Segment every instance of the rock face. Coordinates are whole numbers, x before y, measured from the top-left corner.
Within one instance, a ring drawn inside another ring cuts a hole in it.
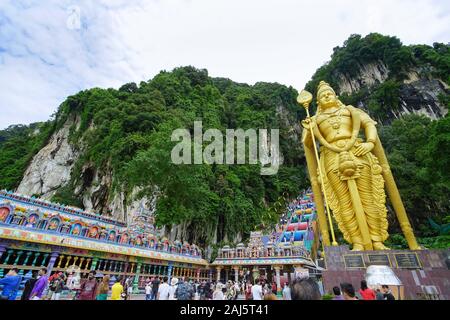
[[[440,103],[438,98],[439,94],[443,94],[449,91],[447,86],[444,82],[437,79],[419,79],[415,81],[407,81],[401,86],[400,91],[401,107],[402,105],[401,113],[403,114],[412,113],[423,114],[434,120],[444,117],[448,111],[445,106]]]
[[[389,72],[388,68],[386,66],[381,60],[376,63],[371,63],[364,65],[360,65],[359,72],[357,76],[353,77],[349,77],[344,74],[338,74],[337,77],[339,80],[338,84],[339,86],[339,91],[341,94],[345,93],[349,94],[354,93],[365,87],[370,87],[376,84],[382,83],[388,78]]]
[[[448,112],[447,108],[439,101],[439,95],[444,95],[450,93],[449,87],[441,79],[431,78],[426,73],[419,69],[410,69],[406,78],[402,83],[399,89],[400,108],[396,110],[391,108],[389,109],[389,113],[386,118],[391,119],[398,118],[405,114],[413,113],[426,115],[434,120],[444,117]],[[386,81],[389,77],[389,70],[383,62],[379,61],[378,63],[372,63],[365,65],[361,65],[358,74],[353,77],[349,77],[343,74],[337,74],[338,84],[338,94],[354,94],[364,88],[369,89],[369,95],[373,87]],[[362,98],[358,106],[367,110],[367,96]]]
[[[42,198],[49,200],[59,188],[65,185],[71,179],[71,173],[74,163],[78,159],[79,153],[75,149],[68,141],[69,134],[69,130],[76,120],[73,119],[66,122],[64,126],[52,136],[48,144],[37,153],[28,167],[20,184],[16,192],[27,195],[38,195]]]

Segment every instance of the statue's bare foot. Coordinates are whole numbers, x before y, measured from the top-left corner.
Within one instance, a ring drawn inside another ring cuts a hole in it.
[[[391,249],[387,247],[381,242],[373,242],[373,246],[374,250],[389,250]]]
[[[362,244],[354,243],[353,246],[352,251],[364,251],[365,248],[364,247]]]

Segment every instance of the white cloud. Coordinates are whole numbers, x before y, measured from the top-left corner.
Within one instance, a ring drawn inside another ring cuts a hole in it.
[[[448,42],[450,7],[446,0],[384,0],[296,1],[292,0],[248,1],[227,0],[219,1],[127,1],[123,0],[81,1],[11,1],[0,2],[0,129],[14,123],[25,123],[47,120],[66,96],[91,87],[117,87],[126,82],[147,80],[163,69],[168,70],[181,65],[193,65],[200,68],[207,68],[212,76],[223,76],[239,82],[254,83],[258,81],[278,82],[301,89],[317,68],[329,59],[333,48],[340,45],[353,33],[366,34],[376,32],[398,36],[405,44],[418,43]]]

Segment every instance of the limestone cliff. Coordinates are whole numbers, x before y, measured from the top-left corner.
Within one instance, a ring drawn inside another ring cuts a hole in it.
[[[407,76],[403,80],[399,82],[398,94],[399,104],[398,108],[388,108],[388,115],[377,116],[379,121],[390,121],[395,118],[399,118],[404,114],[422,114],[427,116],[434,120],[444,117],[448,112],[446,106],[440,101],[439,97],[450,93],[449,87],[441,78],[434,78],[426,75],[424,71],[419,68],[412,68],[407,70]],[[385,64],[381,61],[360,65],[356,76],[349,77],[348,75],[341,73],[336,74],[338,81],[337,93],[341,95],[344,94],[349,96],[356,95],[362,91],[367,90],[356,101],[357,106],[362,108],[370,112],[369,103],[371,94],[377,87],[389,79],[389,70]]]
[[[72,125],[77,123],[76,119],[72,118],[66,122],[62,128],[52,135],[48,144],[37,153],[26,170],[22,179],[17,189],[17,192],[26,195],[36,195],[46,200],[50,200],[57,190],[68,182],[71,177],[71,172],[74,164],[77,159],[79,154],[73,146],[68,142],[69,129]]]

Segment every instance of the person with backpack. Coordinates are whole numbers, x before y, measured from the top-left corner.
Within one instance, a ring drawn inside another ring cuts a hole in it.
[[[175,297],[179,300],[192,300],[194,296],[194,290],[193,286],[189,283],[189,279],[187,276],[186,278],[181,280],[179,283],[175,293]]]
[[[51,300],[58,300],[60,299],[60,295],[65,285],[65,279],[63,274],[61,273],[60,273],[56,275],[50,285],[51,291],[52,291]]]
[[[4,285],[2,294],[0,295],[0,299],[3,300],[15,300],[19,289],[22,278],[18,273],[18,269],[16,268],[12,268],[3,279],[0,279],[0,284]]]

